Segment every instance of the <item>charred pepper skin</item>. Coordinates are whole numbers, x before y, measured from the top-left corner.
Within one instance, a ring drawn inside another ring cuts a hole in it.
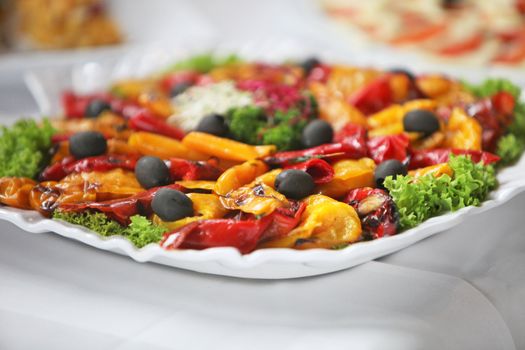
[[[397,233],[399,225],[399,214],[396,206],[393,200],[387,192],[381,189],[365,188],[360,188],[350,191],[345,200],[345,202],[352,206],[358,214],[361,220],[364,240],[371,240],[387,236],[391,236]]]

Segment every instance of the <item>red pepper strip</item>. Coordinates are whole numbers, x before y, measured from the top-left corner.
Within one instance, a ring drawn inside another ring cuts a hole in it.
[[[334,176],[334,169],[329,163],[322,159],[317,158],[313,158],[306,161],[300,163],[288,165],[285,166],[284,169],[296,169],[304,171],[311,175],[316,185],[330,182]]]
[[[252,219],[240,220],[236,218],[203,220],[191,223],[175,231],[165,234],[160,244],[164,249],[170,250],[179,248],[188,249],[203,249],[213,247],[233,247],[238,249],[243,254],[248,253],[254,250],[261,239],[268,239],[285,235],[293,229],[299,222],[305,207],[305,203],[297,203],[288,209],[281,208],[277,209],[271,214],[259,219]]]
[[[361,144],[366,144],[367,135],[367,131],[363,126],[355,124],[348,123],[339,131],[335,134],[334,138],[334,142],[344,142],[348,139],[354,139],[358,140]]]
[[[67,212],[80,212],[88,210],[96,210],[105,213],[108,217],[117,221],[123,225],[128,225],[130,222],[130,217],[138,214],[148,216],[152,214],[151,203],[156,192],[162,188],[167,188],[182,191],[182,187],[177,184],[172,184],[167,186],[153,188],[130,197],[122,199],[118,199],[100,202],[76,203],[65,203],[60,205],[59,210]]]
[[[73,134],[74,133],[62,133],[60,134],[55,134],[51,137],[51,141],[53,144],[58,143],[65,141],[68,141],[69,139]]]
[[[266,241],[272,239],[283,237],[287,234],[299,224],[301,217],[303,213],[306,208],[306,203],[293,201],[291,207],[287,208],[278,208],[270,215],[273,216],[272,221],[270,225],[266,230],[261,237],[260,241]]]
[[[409,146],[410,144],[408,136],[404,134],[400,134],[398,135],[392,135],[380,136],[372,138],[367,142],[369,156],[378,164],[386,160],[392,159],[396,159],[402,162],[407,158],[409,151]]]
[[[88,104],[92,101],[96,99],[104,100],[109,103],[114,99],[111,95],[105,93],[101,93],[82,96],[77,95],[70,91],[67,91],[62,94],[61,100],[63,109],[65,115],[67,119],[83,118],[85,115],[85,110]]]
[[[145,131],[154,133],[180,140],[184,137],[185,133],[180,129],[168,124],[163,120],[157,117],[146,109],[142,109],[135,114],[129,117],[128,126],[132,129],[140,131]]]
[[[366,115],[370,115],[383,109],[393,103],[393,95],[389,81],[390,77],[389,75],[385,75],[371,82],[352,94],[348,100],[348,103],[354,106]]]
[[[179,72],[170,73],[163,77],[160,83],[161,88],[168,94],[173,88],[175,86],[181,83],[195,84],[200,74],[194,71],[177,71]]]
[[[173,232],[166,234],[160,244],[164,249],[169,250],[180,248],[187,249],[203,249],[213,247],[233,247],[238,249],[243,254],[254,250],[261,236],[271,223],[272,217],[269,215],[257,220],[252,219],[241,221],[233,219],[220,219],[196,221],[185,226]]]
[[[222,174],[222,170],[218,166],[218,160],[214,158],[207,161],[193,161],[177,158],[171,158],[169,161],[169,167],[172,180],[176,181],[179,180],[215,180]]]
[[[69,174],[65,171],[65,167],[70,165],[76,162],[76,158],[69,156],[62,159],[61,161],[48,166],[39,174],[39,181],[59,181],[63,178]]]
[[[409,165],[409,169],[416,169],[438,164],[448,162],[450,154],[461,155],[470,155],[472,161],[477,163],[481,161],[486,165],[488,165],[499,161],[500,157],[488,152],[470,150],[452,149],[436,149],[430,150],[415,151],[412,155]]]
[[[346,158],[357,159],[367,156],[367,151],[366,144],[359,137],[352,138],[348,137],[343,142],[339,142],[317,146],[315,147],[302,150],[279,152],[270,157],[266,157],[264,161],[271,165],[276,165],[281,166],[300,162],[312,158],[323,158],[320,156],[326,156],[336,154],[343,156]]]
[[[129,170],[134,170],[138,158],[134,156],[122,155],[101,155],[77,160],[73,157],[66,157],[61,161],[45,168],[39,177],[39,181],[59,181],[67,175],[72,173],[98,171],[103,172],[118,168]]]

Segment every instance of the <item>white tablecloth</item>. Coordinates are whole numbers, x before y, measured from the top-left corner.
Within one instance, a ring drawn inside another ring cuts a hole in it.
[[[278,281],[253,281],[205,275],[149,264],[142,264],[49,234],[28,234],[8,223],[0,222],[0,349],[270,349],[491,349],[525,349],[525,221],[524,217],[525,199],[523,195],[492,211],[469,218],[465,223],[385,258],[348,270],[319,277]],[[323,27],[312,13],[312,4],[298,1],[280,1],[251,2],[238,0],[218,1],[197,0],[190,3],[213,30],[209,34],[211,40],[285,35],[321,47],[350,52],[349,48],[339,47],[333,37],[319,32]],[[23,112],[34,109],[34,103],[22,86],[21,70],[0,71],[0,111]],[[190,35],[181,28],[180,36]]]

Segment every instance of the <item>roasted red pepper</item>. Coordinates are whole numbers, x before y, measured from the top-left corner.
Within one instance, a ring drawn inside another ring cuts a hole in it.
[[[393,103],[393,95],[389,80],[391,76],[387,75],[379,78],[373,81],[351,95],[348,101],[348,103],[354,106],[366,115],[369,115],[378,112]]]
[[[367,156],[367,149],[366,144],[362,138],[357,134],[352,137],[347,137],[341,142],[337,142],[318,146],[302,150],[279,152],[271,156],[264,159],[267,164],[283,166],[305,161],[311,158],[323,158],[323,156],[338,155],[346,158],[357,159]]]
[[[138,214],[148,216],[152,214],[151,203],[156,192],[161,188],[168,188],[182,191],[182,186],[175,184],[166,186],[153,188],[130,197],[122,199],[118,199],[101,202],[75,203],[68,203],[62,204],[58,207],[61,211],[72,212],[81,212],[87,210],[96,210],[104,213],[109,217],[117,221],[123,225],[128,225],[130,222],[130,217]]]
[[[158,134],[172,138],[180,140],[184,137],[185,133],[180,129],[167,123],[163,120],[152,113],[146,109],[142,109],[137,111],[134,115],[129,116],[128,126],[132,129],[140,131],[145,131]]]
[[[302,215],[306,207],[306,203],[294,201],[290,201],[291,205],[289,208],[280,207],[275,210],[270,216],[272,216],[272,221],[269,227],[265,231],[260,240],[261,242],[282,237],[289,233],[293,229],[299,224]]]
[[[77,118],[83,118],[85,115],[85,111],[88,104],[95,99],[99,99],[111,103],[112,99],[111,95],[104,93],[93,94],[82,96],[77,95],[71,91],[67,91],[62,94],[61,100],[63,111],[66,118],[74,119]]]
[[[436,149],[432,150],[426,150],[416,151],[412,154],[409,165],[409,169],[414,169],[423,168],[429,166],[448,162],[450,154],[461,155],[468,155],[471,157],[472,161],[477,163],[481,161],[486,165],[488,165],[499,161],[500,157],[488,152],[470,150],[450,149]]]
[[[182,83],[191,84],[195,84],[200,74],[194,71],[177,71],[179,72],[170,73],[163,77],[160,83],[161,88],[167,93],[169,94],[172,89],[177,85]]]
[[[352,206],[358,214],[361,220],[364,240],[370,240],[375,239],[396,234],[399,222],[399,215],[397,209],[393,200],[388,193],[380,189],[375,189],[368,187],[351,190],[344,201]]]
[[[482,147],[484,150],[493,151],[496,149],[499,138],[503,135],[504,131],[513,120],[513,116],[515,104],[515,99],[510,93],[502,91],[488,98],[483,99],[469,105],[466,108],[467,113],[478,121],[482,127]]]
[[[277,209],[271,214],[258,219],[251,216],[247,219],[239,218],[215,219],[197,221],[189,224],[175,231],[166,234],[160,244],[165,249],[170,250],[179,248],[188,249],[203,249],[213,247],[233,247],[238,249],[243,254],[253,251],[261,240],[269,239],[282,236],[289,232],[299,223],[305,205],[297,202],[292,207],[287,209],[281,208]]]
[[[103,172],[118,168],[129,170],[134,170],[137,160],[137,156],[119,155],[102,155],[98,156],[90,157],[79,160],[69,156],[64,158],[63,160],[45,168],[39,176],[39,181],[58,181],[72,173],[98,171]]]
[[[203,249],[213,247],[233,247],[238,249],[242,253],[248,253],[254,250],[262,234],[269,226],[271,222],[271,217],[267,216],[260,219],[252,219],[241,221],[233,219],[217,219],[197,221],[189,224],[179,229],[164,236],[163,240],[158,244],[165,249],[170,250],[179,248],[188,249]]]
[[[214,158],[207,161],[193,161],[177,158],[171,158],[169,161],[169,167],[172,180],[215,180],[222,174],[222,170],[218,166],[218,160]]]
[[[335,134],[334,138],[334,142],[344,142],[348,141],[351,142],[356,139],[359,144],[366,145],[367,135],[367,131],[363,126],[355,124],[349,123],[344,126],[340,131]]]
[[[392,135],[380,136],[372,138],[367,142],[369,156],[378,164],[386,160],[392,159],[396,159],[402,162],[406,159],[410,152],[410,145],[408,136],[404,134],[397,135]]]
[[[306,161],[299,163],[284,166],[284,169],[296,169],[304,171],[311,175],[313,179],[316,184],[321,184],[330,182],[334,176],[334,169],[329,163],[322,159],[317,158],[313,158]]]

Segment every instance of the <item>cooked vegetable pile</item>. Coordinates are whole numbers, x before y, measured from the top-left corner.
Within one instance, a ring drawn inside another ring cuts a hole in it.
[[[525,107],[520,100],[520,90],[507,80],[489,80],[477,87],[440,75],[416,75],[403,70],[384,71],[323,63],[316,59],[280,64],[241,61],[237,56],[220,57],[204,54],[176,63],[158,75],[139,80],[119,81],[107,91],[81,96],[68,91],[62,95],[63,115],[38,123],[26,119],[4,129],[0,138],[0,202],[6,206],[37,211],[44,216],[80,225],[106,237],[122,236],[139,248],[155,243],[166,249],[203,249],[213,247],[234,247],[244,254],[261,248],[340,249],[357,242],[382,238],[415,227],[429,218],[472,205],[480,205],[497,185],[496,168],[516,162],[525,148]]]

